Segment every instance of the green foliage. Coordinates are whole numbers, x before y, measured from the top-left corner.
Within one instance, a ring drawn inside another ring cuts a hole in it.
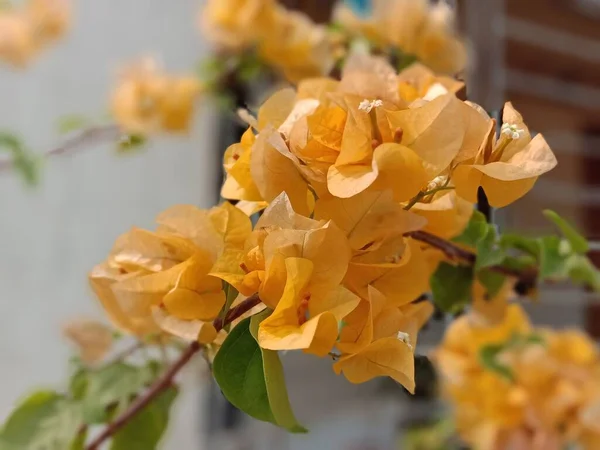
[[[477,278],[480,283],[485,287],[487,294],[490,299],[494,298],[499,292],[504,284],[506,277],[500,273],[494,272],[490,270],[483,270],[477,274]]]
[[[10,153],[12,165],[19,173],[28,185],[35,185],[39,180],[39,172],[41,161],[38,156],[31,152],[18,137],[11,133],[7,132],[0,132],[0,147]]]
[[[556,225],[570,244],[574,252],[580,254],[586,254],[589,250],[589,246],[587,240],[566,221],[555,212],[550,210],[544,210],[543,213],[545,217]]]
[[[503,247],[501,246],[495,226],[486,222],[485,216],[478,211],[474,211],[470,221],[462,234],[453,239],[453,241],[467,246],[472,248],[476,251],[477,257],[474,269],[478,271],[485,268],[502,263],[506,255]]]
[[[91,125],[90,119],[82,115],[75,114],[71,114],[61,117],[58,121],[57,125],[58,131],[62,134],[67,134],[78,130]]]
[[[473,271],[471,267],[450,264],[442,261],[430,281],[434,303],[444,312],[455,313],[460,311],[469,303],[471,295],[471,288],[473,280]]]
[[[152,450],[156,448],[168,425],[170,408],[178,394],[178,389],[175,387],[171,387],[159,395],[150,403],[136,415],[121,429],[117,432],[113,438],[110,450]]]
[[[121,411],[130,403],[131,399],[153,380],[154,374],[150,366],[133,366],[119,361],[95,371],[90,371],[87,376],[87,387],[85,396],[83,400],[83,411],[86,423],[103,423],[109,419],[109,411]]]
[[[139,134],[129,134],[122,137],[119,142],[117,147],[118,153],[130,153],[134,151],[140,150],[147,142],[146,136]]]
[[[82,421],[81,409],[80,405],[53,391],[37,391],[25,399],[13,412],[4,425],[0,434],[0,450],[61,450],[69,448],[77,440]]]
[[[215,358],[213,365],[213,374],[225,397],[235,406],[254,418],[284,427],[293,432],[306,431],[297,424],[289,406],[281,365],[275,351],[267,356],[267,363],[263,359],[263,353],[250,330],[251,318],[247,318],[232,329]],[[255,318],[255,328],[257,323]]]
[[[474,211],[468,224],[462,234],[454,238],[453,241],[470,247],[475,248],[480,240],[486,236],[489,228],[493,228],[493,225],[488,224],[484,215],[478,211]]]

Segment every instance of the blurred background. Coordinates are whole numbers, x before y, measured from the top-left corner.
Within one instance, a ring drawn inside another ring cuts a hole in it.
[[[109,147],[101,144],[67,157],[48,160],[39,187],[26,189],[16,173],[0,172],[0,294],[3,310],[0,319],[0,350],[3,362],[0,377],[0,413],[3,421],[21,395],[34,385],[58,385],[65,379],[70,348],[60,335],[61,325],[71,317],[104,317],[87,286],[86,272],[104,258],[117,236],[132,226],[151,227],[156,214],[172,204],[189,202],[206,208],[217,201],[221,170],[221,152],[238,137],[229,119],[206,101],[190,137],[156,139],[141,153],[117,157]],[[531,129],[544,134],[559,160],[558,167],[536,184],[534,191],[494,217],[503,230],[517,229],[537,233],[549,227],[539,211],[548,207],[576,223],[589,237],[600,238],[600,0],[458,0],[453,2],[472,54],[467,79],[468,97],[489,110],[498,109],[508,98],[523,115]],[[0,69],[0,124],[24,136],[36,151],[45,152],[60,142],[54,121],[67,113],[95,114],[106,102],[119,64],[146,54],[154,55],[171,71],[184,71],[210,51],[192,20],[203,3],[195,0],[164,1],[158,0],[80,0],[75,6],[73,28],[65,40],[44,55],[25,72]],[[299,450],[303,449],[382,450],[392,449],[407,423],[436,412],[424,392],[411,399],[398,387],[381,381],[355,387],[332,373],[329,362],[288,354],[283,357],[292,403],[300,420],[312,431],[308,436],[295,437],[247,418],[230,407],[206,376],[201,360],[186,370],[186,391],[178,401],[164,449]],[[600,338],[600,302],[589,294],[556,285],[542,291],[544,309],[529,305],[533,319],[542,324],[579,326]],[[289,0],[286,6],[302,10],[320,22],[327,20],[334,2],[329,0]],[[423,335],[420,354],[441,335],[444,321],[435,321]],[[595,245],[597,260],[600,264],[600,245]]]

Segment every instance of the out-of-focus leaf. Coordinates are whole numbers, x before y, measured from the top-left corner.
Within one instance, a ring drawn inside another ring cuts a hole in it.
[[[539,246],[539,274],[541,279],[563,276],[565,272],[566,263],[569,256],[561,251],[561,239],[556,236],[548,236],[537,239]]]
[[[121,429],[114,435],[110,449],[114,450],[155,450],[168,425],[170,409],[174,401],[178,394],[178,388],[173,386],[163,392],[137,414]]]
[[[506,278],[504,275],[488,270],[483,270],[477,274],[478,281],[485,287],[487,294],[490,299],[495,297],[499,293],[501,289],[504,284]]]
[[[87,423],[102,423],[108,420],[108,407],[115,407],[117,411],[122,410],[153,378],[153,373],[145,366],[140,367],[118,362],[89,373],[87,391],[84,401],[84,415]]]
[[[58,122],[58,131],[62,134],[66,134],[83,128],[90,125],[91,121],[86,117],[82,115],[74,114],[61,117]]]
[[[85,368],[81,368],[72,374],[69,383],[69,392],[71,397],[76,400],[80,400],[84,397],[87,390],[88,382],[88,372]]]
[[[442,261],[430,281],[434,304],[444,312],[455,313],[460,311],[469,303],[471,294],[471,287],[473,280],[473,271],[471,267],[463,266],[456,266]]]
[[[487,369],[494,372],[510,381],[514,381],[514,375],[511,369],[507,366],[498,361],[498,356],[505,348],[504,344],[493,345],[489,345],[482,348],[479,353],[479,359],[482,365]]]
[[[468,224],[462,234],[452,239],[455,242],[460,243],[475,248],[480,240],[482,240],[487,234],[488,229],[493,226],[487,223],[484,215],[478,211],[474,211]]]
[[[59,450],[68,449],[76,439],[82,423],[81,405],[67,399],[54,391],[39,391],[32,394],[21,403],[13,412],[4,425],[0,434],[0,449],[5,450]]]
[[[29,185],[35,185],[39,179],[39,171],[41,164],[40,158],[35,154],[29,151],[27,148],[19,138],[13,134],[8,132],[0,132],[0,149],[4,149],[10,153],[13,166],[14,169],[18,171],[24,180]]]
[[[146,143],[147,139],[144,135],[140,134],[130,134],[122,137],[118,144],[117,149],[119,153],[129,153],[133,151],[141,149]]]
[[[538,243],[535,238],[530,238],[522,236],[515,234],[503,234],[500,238],[500,245],[504,250],[512,249],[516,249],[535,257],[538,257],[539,253],[539,248]]]
[[[586,254],[589,250],[589,245],[585,237],[583,236],[569,224],[566,220],[562,218],[555,212],[551,210],[544,210],[543,214],[558,227],[565,238],[569,241],[574,252],[581,254]]]
[[[583,284],[596,292],[600,292],[600,272],[588,258],[582,255],[572,255],[566,263],[566,271],[573,282]]]
[[[475,270],[478,271],[484,268],[499,264],[504,260],[505,254],[498,244],[497,239],[497,232],[493,226],[488,227],[485,235],[477,242],[476,249],[477,256],[475,264]]]

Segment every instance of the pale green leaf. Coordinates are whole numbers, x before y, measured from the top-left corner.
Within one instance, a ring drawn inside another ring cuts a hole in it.
[[[488,270],[483,270],[477,274],[478,281],[485,287],[487,293],[488,299],[493,299],[500,291],[505,281],[505,276],[499,273]]]
[[[589,251],[589,245],[585,237],[582,235],[564,219],[560,217],[557,213],[551,210],[544,210],[543,214],[558,227],[563,235],[570,243],[573,250],[577,253],[584,254]]]
[[[471,295],[471,288],[473,280],[473,271],[471,267],[463,266],[456,266],[442,261],[430,281],[434,303],[444,312],[456,313],[463,309],[469,303]]]
[[[160,394],[137,414],[121,429],[114,436],[110,449],[113,450],[152,450],[156,449],[168,425],[170,410],[173,402],[177,396],[178,390],[174,385]]]
[[[476,247],[479,241],[483,239],[487,234],[489,228],[494,226],[487,223],[484,215],[478,211],[474,211],[472,216],[467,226],[462,234],[452,239],[455,242],[463,244],[472,247]]]
[[[505,253],[498,244],[497,239],[497,232],[493,226],[488,226],[485,235],[476,243],[476,251],[477,255],[474,269],[478,271],[484,268],[493,266],[502,263],[505,257]]]
[[[279,426],[295,433],[306,433],[308,430],[299,424],[292,410],[288,395],[283,368],[277,351],[267,350],[261,348],[263,363],[263,368],[269,403],[274,417],[275,423]],[[260,322],[273,312],[267,309],[251,318],[250,329],[252,336],[257,340],[258,329]]]
[[[539,274],[541,279],[556,277],[562,277],[565,273],[566,263],[569,255],[565,255],[561,250],[561,239],[556,236],[547,236],[538,239],[537,241],[540,249],[539,258]]]

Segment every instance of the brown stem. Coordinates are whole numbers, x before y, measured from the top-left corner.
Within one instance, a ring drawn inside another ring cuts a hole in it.
[[[127,423],[157,396],[171,385],[174,377],[190,360],[202,347],[198,342],[192,342],[173,364],[169,368],[166,372],[162,374],[144,394],[136,399],[123,414],[108,425],[86,448],[86,450],[97,450],[103,442],[113,435]],[[256,293],[229,311],[224,320],[216,319],[213,324],[217,331],[221,330],[226,324],[230,323],[260,303],[260,299]]]
[[[86,145],[104,141],[105,140],[115,140],[123,133],[117,125],[111,124],[88,128],[71,138],[67,140],[61,145],[48,151],[42,155],[44,159],[55,156],[73,153],[81,149]],[[11,169],[15,161],[7,159],[7,160],[0,161],[0,171]]]
[[[471,265],[475,264],[476,260],[476,254],[457,245],[451,242],[425,231],[420,230],[418,231],[410,232],[405,235],[425,243],[440,250],[449,258],[453,260],[461,260]],[[523,282],[529,285],[534,283],[537,276],[537,269],[533,267],[522,271],[498,265],[487,268],[490,270],[508,276],[514,277]]]

